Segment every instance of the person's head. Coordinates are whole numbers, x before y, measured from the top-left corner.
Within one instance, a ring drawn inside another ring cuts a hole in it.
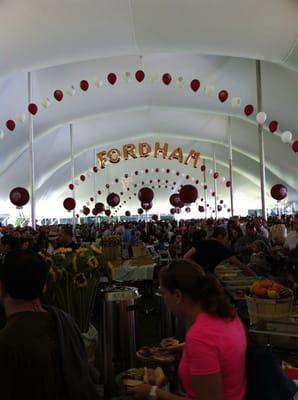
[[[219,242],[223,244],[225,244],[226,240],[227,233],[226,228],[218,226],[220,227],[215,227],[213,231],[213,238],[217,240]]]
[[[256,240],[251,244],[251,248],[254,253],[259,253],[268,254],[269,250],[267,246],[264,241],[260,240]]]
[[[192,241],[194,245],[207,238],[207,232],[203,229],[199,229],[195,231],[192,236]]]
[[[249,237],[253,237],[256,236],[256,228],[254,223],[253,222],[249,222],[246,224],[246,228],[245,235]]]
[[[18,249],[22,246],[21,245],[20,239],[9,234],[8,234],[0,238],[0,253],[2,254],[6,254],[11,251]]]
[[[214,277],[204,273],[203,269],[198,265],[188,260],[175,260],[161,270],[159,276],[160,286],[160,290],[164,298],[165,303],[170,311],[174,313],[179,318],[187,319],[193,309],[198,309],[203,312],[223,318],[233,318],[236,312],[229,302],[225,295],[222,287]]]
[[[58,247],[59,233],[55,231],[54,232],[53,230],[48,233],[48,239],[49,245],[50,243],[55,250]]]
[[[0,288],[1,296],[4,300],[8,296],[14,300],[29,302],[40,297],[43,291],[48,275],[48,267],[44,260],[35,252],[28,250],[17,250],[8,252],[0,269]]]
[[[60,232],[59,239],[62,245],[66,246],[71,243],[73,239],[73,235],[72,228],[67,226],[68,227],[63,227]]]
[[[278,245],[283,246],[285,242],[287,235],[287,229],[285,225],[283,224],[276,224],[272,226],[270,230],[271,234],[272,241],[274,245]]]

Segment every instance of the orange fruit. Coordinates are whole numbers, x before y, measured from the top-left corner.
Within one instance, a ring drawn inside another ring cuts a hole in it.
[[[273,283],[272,288],[271,286],[271,290],[273,290],[277,292],[278,294],[284,287],[284,286],[278,283]]]
[[[267,297],[267,289],[263,287],[259,286],[254,288],[254,294],[258,297]]]
[[[263,288],[264,288],[268,289],[272,287],[273,283],[273,281],[269,280],[261,280],[259,283],[259,285]]]

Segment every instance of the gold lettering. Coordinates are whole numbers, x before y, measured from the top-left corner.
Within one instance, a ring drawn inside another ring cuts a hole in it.
[[[139,143],[139,153],[140,157],[148,157],[150,154],[151,150],[151,146],[147,143]]]
[[[105,168],[106,156],[105,158],[106,152],[107,151],[103,151],[98,153],[97,154],[96,156],[101,169]]]
[[[179,147],[175,149],[174,150],[170,155],[168,158],[169,160],[176,159],[181,163],[183,162],[183,153],[180,147]]]
[[[186,165],[188,165],[193,158],[194,161],[194,165],[192,166],[196,169],[200,160],[200,153],[194,150],[190,150],[190,151],[184,163]]]
[[[161,153],[164,159],[168,158],[167,157],[168,148],[168,144],[166,142],[163,147],[161,147],[159,142],[156,142],[155,144],[154,157],[157,158],[157,156]]]
[[[121,158],[121,154],[119,150],[117,149],[112,149],[108,151],[107,156],[110,162],[113,163],[117,163],[119,162]]]
[[[123,146],[123,151],[124,159],[127,160],[128,158],[128,156],[130,156],[135,159],[136,158],[138,157],[135,154],[135,145],[131,144],[127,144]]]

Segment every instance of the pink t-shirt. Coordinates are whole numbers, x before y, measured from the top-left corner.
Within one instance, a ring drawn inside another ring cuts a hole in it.
[[[201,312],[187,334],[185,345],[181,361],[179,367],[179,375],[185,391],[188,397],[196,400],[197,396],[192,387],[191,381],[191,377],[197,375],[204,375],[220,373],[223,381],[224,400],[243,400],[246,390],[246,373],[245,369],[246,349],[246,335],[242,323],[238,316],[233,320],[227,320]]]

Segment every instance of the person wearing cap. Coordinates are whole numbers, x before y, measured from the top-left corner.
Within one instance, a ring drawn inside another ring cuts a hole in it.
[[[78,327],[71,317],[59,309],[43,305],[40,299],[46,283],[48,274],[48,267],[44,260],[35,252],[28,250],[15,250],[6,255],[5,260],[0,269],[0,298],[3,303],[7,318],[7,324],[0,332],[0,385],[1,399],[10,400],[28,399],[33,400],[99,400],[91,372],[84,344]]]
[[[48,235],[48,242],[47,253],[51,255],[57,249],[59,244],[58,245],[59,236],[58,232],[54,231],[50,231]]]

